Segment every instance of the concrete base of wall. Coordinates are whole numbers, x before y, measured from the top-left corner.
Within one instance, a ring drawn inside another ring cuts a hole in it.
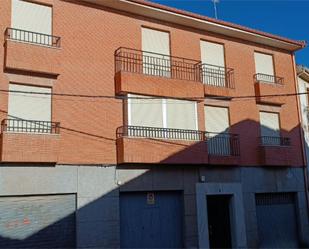
[[[77,247],[120,248],[120,242],[119,192],[127,191],[157,191],[178,190],[182,191],[184,198],[184,243],[185,247],[195,248],[199,246],[199,241],[205,241],[204,234],[199,228],[198,221],[205,210],[201,197],[206,193],[214,193],[218,186],[231,189],[235,188],[235,193],[238,193],[237,205],[244,210],[237,215],[242,217],[243,225],[238,226],[237,239],[241,247],[258,248],[258,234],[255,205],[255,193],[282,192],[295,192],[297,196],[297,209],[300,240],[308,243],[309,233],[308,215],[306,203],[303,172],[302,168],[272,168],[226,167],[170,166],[117,166],[113,165],[105,166],[72,166],[58,165],[54,167],[41,166],[3,165],[0,168],[0,196],[36,195],[73,193],[77,194],[77,211],[76,215]]]

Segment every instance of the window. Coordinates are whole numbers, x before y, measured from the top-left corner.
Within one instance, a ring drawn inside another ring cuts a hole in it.
[[[281,144],[280,139],[280,129],[279,114],[277,113],[264,112],[260,112],[260,124],[261,128],[262,144],[265,145],[279,145]]]
[[[224,107],[205,106],[204,108],[205,118],[205,122],[206,132],[208,132],[208,150],[210,154],[223,155],[231,155],[231,139],[229,133],[229,112],[228,108]]]
[[[17,120],[18,119],[30,120],[41,121],[45,121],[48,123],[41,123],[44,127],[39,128],[46,128],[45,126],[48,125],[51,120],[51,88],[40,87],[23,85],[17,84],[9,84],[9,88],[10,92],[9,94],[8,109],[8,115],[9,119]],[[15,131],[19,131],[30,130],[27,128],[32,128],[35,130],[39,126],[34,122],[27,122],[22,124],[24,127],[15,127]],[[23,92],[39,92],[47,95],[28,94]],[[15,126],[18,125],[16,121],[11,121],[11,125]],[[21,94],[17,91],[22,92]]]
[[[254,53],[255,65],[255,71],[256,69],[257,78],[255,78],[259,81],[263,81],[273,83],[275,82],[274,72],[273,57],[272,55],[265,54],[257,52]]]
[[[155,30],[147,28],[142,28],[142,40],[143,60],[143,70],[144,74],[154,75],[161,76],[170,77],[171,73],[170,66],[170,48],[169,33]]]
[[[206,84],[218,86],[225,86],[226,82],[225,65],[224,50],[224,46],[221,44],[204,41],[200,41],[201,53],[201,59],[203,64],[202,71],[203,79],[203,83]]]
[[[52,34],[52,8],[48,6],[21,0],[12,0],[12,15],[11,19],[12,27],[10,38],[16,40],[46,45],[52,45],[53,41],[51,36]]]
[[[48,6],[21,0],[12,0],[12,28],[24,30],[29,31],[51,35],[52,33],[52,8]]]
[[[137,126],[143,126],[163,128],[172,128],[179,129],[196,130],[198,129],[197,120],[197,107],[195,101],[180,100],[170,99],[155,99],[150,97],[139,95],[134,95],[130,94],[128,102],[128,125]],[[136,99],[132,97],[141,98],[143,99]]]

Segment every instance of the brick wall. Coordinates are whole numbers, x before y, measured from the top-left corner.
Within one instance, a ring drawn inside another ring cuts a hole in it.
[[[115,94],[114,51],[119,47],[141,49],[141,27],[145,26],[170,32],[171,55],[192,59],[200,60],[200,39],[216,42],[223,43],[225,48],[226,66],[235,70],[235,88],[232,95],[255,95],[253,76],[255,72],[254,59],[254,50],[274,54],[275,70],[277,75],[285,78],[285,90],[291,93],[295,92],[292,56],[289,52],[206,32],[149,19],[145,17],[135,16],[101,7],[71,1],[49,0],[37,0],[41,3],[53,4],[53,34],[61,37],[61,49],[57,50],[61,65],[58,78],[53,81],[53,93],[64,93],[98,95],[106,95],[111,96]],[[53,100],[53,121],[59,121],[64,129],[61,129],[59,163],[70,164],[87,164],[116,163],[117,159],[116,151],[116,128],[123,125],[123,105],[122,100],[110,99],[92,99],[55,96]],[[259,165],[258,142],[257,138],[260,134],[259,127],[259,111],[255,98],[244,101],[230,101],[230,119],[232,133],[240,133],[241,165]],[[295,167],[303,164],[302,157],[299,126],[297,112],[296,97],[284,98],[284,104],[280,109],[281,127],[284,135],[291,137],[293,148],[291,162]],[[0,9],[1,13],[5,13],[1,18],[0,28],[4,32],[5,28],[10,26],[10,0],[3,0]],[[0,89],[8,89],[9,77],[9,72],[5,71],[0,76]],[[204,131],[203,101],[198,105],[199,119],[199,129]],[[7,110],[7,95],[1,93],[0,104],[0,109]],[[29,60],[29,65],[35,69],[41,68],[42,60]],[[34,75],[35,81],[45,82],[47,76]],[[3,37],[0,36],[1,42],[4,43]],[[4,56],[3,48],[0,55]],[[18,80],[23,81],[21,75]],[[1,118],[6,116],[1,114]]]

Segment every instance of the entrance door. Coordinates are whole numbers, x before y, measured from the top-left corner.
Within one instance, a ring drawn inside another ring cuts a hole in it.
[[[209,238],[209,242],[210,248],[232,248],[231,237],[230,211],[230,204],[231,196],[225,195],[211,195],[207,197],[207,204],[208,220]]]
[[[121,230],[121,248],[183,248],[182,239],[182,196],[180,192],[133,192],[131,193],[122,193],[120,196],[120,208]]]

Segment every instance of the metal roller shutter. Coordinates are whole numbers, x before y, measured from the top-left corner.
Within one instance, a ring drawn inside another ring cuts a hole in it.
[[[266,194],[256,194],[256,208],[258,225],[259,243],[259,248],[299,248],[299,243],[297,233],[296,216],[295,212],[294,195],[291,193],[270,193]]]
[[[120,193],[120,220],[121,248],[183,248],[183,205],[181,192],[150,192],[148,193],[142,192]]]
[[[70,248],[75,247],[75,221],[76,197],[73,193],[72,195],[59,195],[37,196],[2,197],[0,199],[0,247],[5,248]]]

